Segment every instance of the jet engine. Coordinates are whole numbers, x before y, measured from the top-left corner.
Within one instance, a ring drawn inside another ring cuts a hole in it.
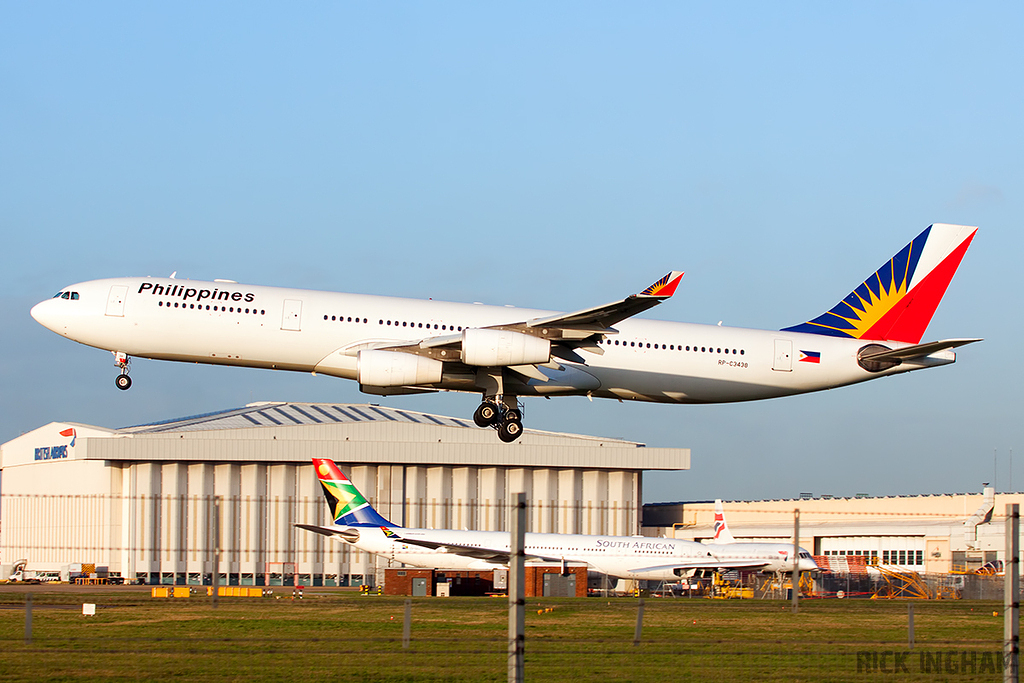
[[[548,362],[551,356],[550,341],[546,339],[511,331],[495,329],[467,328],[462,333],[462,360],[466,365],[492,367],[518,365],[538,364]]]
[[[360,350],[357,357],[358,380],[360,384],[380,387],[431,384],[441,381],[443,364],[437,360],[413,354],[392,351],[370,350]]]

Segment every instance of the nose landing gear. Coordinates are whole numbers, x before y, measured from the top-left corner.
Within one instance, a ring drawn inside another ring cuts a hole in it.
[[[115,360],[115,364],[122,372],[115,378],[115,384],[119,390],[127,390],[132,386],[132,381],[129,376],[130,366],[130,357],[126,354],[122,352],[114,352]]]

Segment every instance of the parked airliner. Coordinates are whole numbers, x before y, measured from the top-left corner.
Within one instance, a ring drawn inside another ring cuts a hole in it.
[[[328,526],[297,524],[299,528],[334,537],[367,552],[380,555],[402,564],[439,569],[484,570],[507,567],[510,559],[510,533],[499,531],[416,529],[400,527],[381,517],[331,459],[313,459],[313,463],[335,524]],[[792,571],[792,544],[763,544],[758,553],[742,554],[724,546],[720,548],[680,539],[540,533],[525,533],[527,562],[586,563],[594,572],[624,579],[674,580],[698,570],[713,571],[735,569],[770,571],[780,562]],[[797,559],[799,571],[818,571],[817,566],[808,552],[801,548]]]
[[[631,318],[673,296],[683,274],[675,271],[638,293],[611,303],[570,313],[246,285],[227,280],[207,282],[169,278],[127,277],[91,281],[68,286],[31,309],[32,316],[46,327],[77,342],[111,351],[121,372],[115,385],[128,390],[130,357],[312,372],[356,380],[365,393],[384,395],[445,391],[475,392],[483,396],[473,418],[479,426],[494,426],[503,442],[514,441],[523,432],[519,396],[586,395],[592,397],[673,403],[712,403],[757,400],[822,390],[956,361],[952,349],[978,339],[949,339],[921,344],[922,335],[977,230],[971,227],[934,223],[831,309],[807,322],[774,331]]]
[[[716,499],[714,530],[714,535],[708,544],[714,547],[713,552],[718,556],[728,558],[737,556],[748,557],[768,557],[773,559],[760,570],[765,573],[780,572],[791,572],[793,568],[791,560],[779,554],[779,549],[787,546],[792,550],[792,543],[785,544],[778,542],[737,542],[729,529],[724,514],[723,505],[721,499]]]

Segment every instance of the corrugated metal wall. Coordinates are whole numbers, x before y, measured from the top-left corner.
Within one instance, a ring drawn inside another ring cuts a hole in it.
[[[211,580],[215,555],[214,498],[220,497],[220,571],[223,581],[233,584],[278,584],[294,573],[295,582],[311,586],[371,582],[391,564],[384,558],[374,558],[343,543],[294,527],[296,523],[327,525],[331,520],[311,464],[275,463],[93,462],[94,467],[111,467],[112,495],[4,495],[3,562],[27,556],[36,569],[56,569],[75,562],[109,566],[111,572],[153,583],[202,583]],[[640,471],[548,468],[350,464],[339,465],[383,516],[399,524],[432,528],[508,529],[509,496],[524,489],[531,501],[528,513],[530,531],[625,535],[639,533]]]

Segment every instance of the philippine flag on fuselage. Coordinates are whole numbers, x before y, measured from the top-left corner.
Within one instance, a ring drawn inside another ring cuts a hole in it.
[[[800,350],[800,355],[799,362],[816,363],[820,363],[820,359],[821,355],[820,352],[812,351]]]

